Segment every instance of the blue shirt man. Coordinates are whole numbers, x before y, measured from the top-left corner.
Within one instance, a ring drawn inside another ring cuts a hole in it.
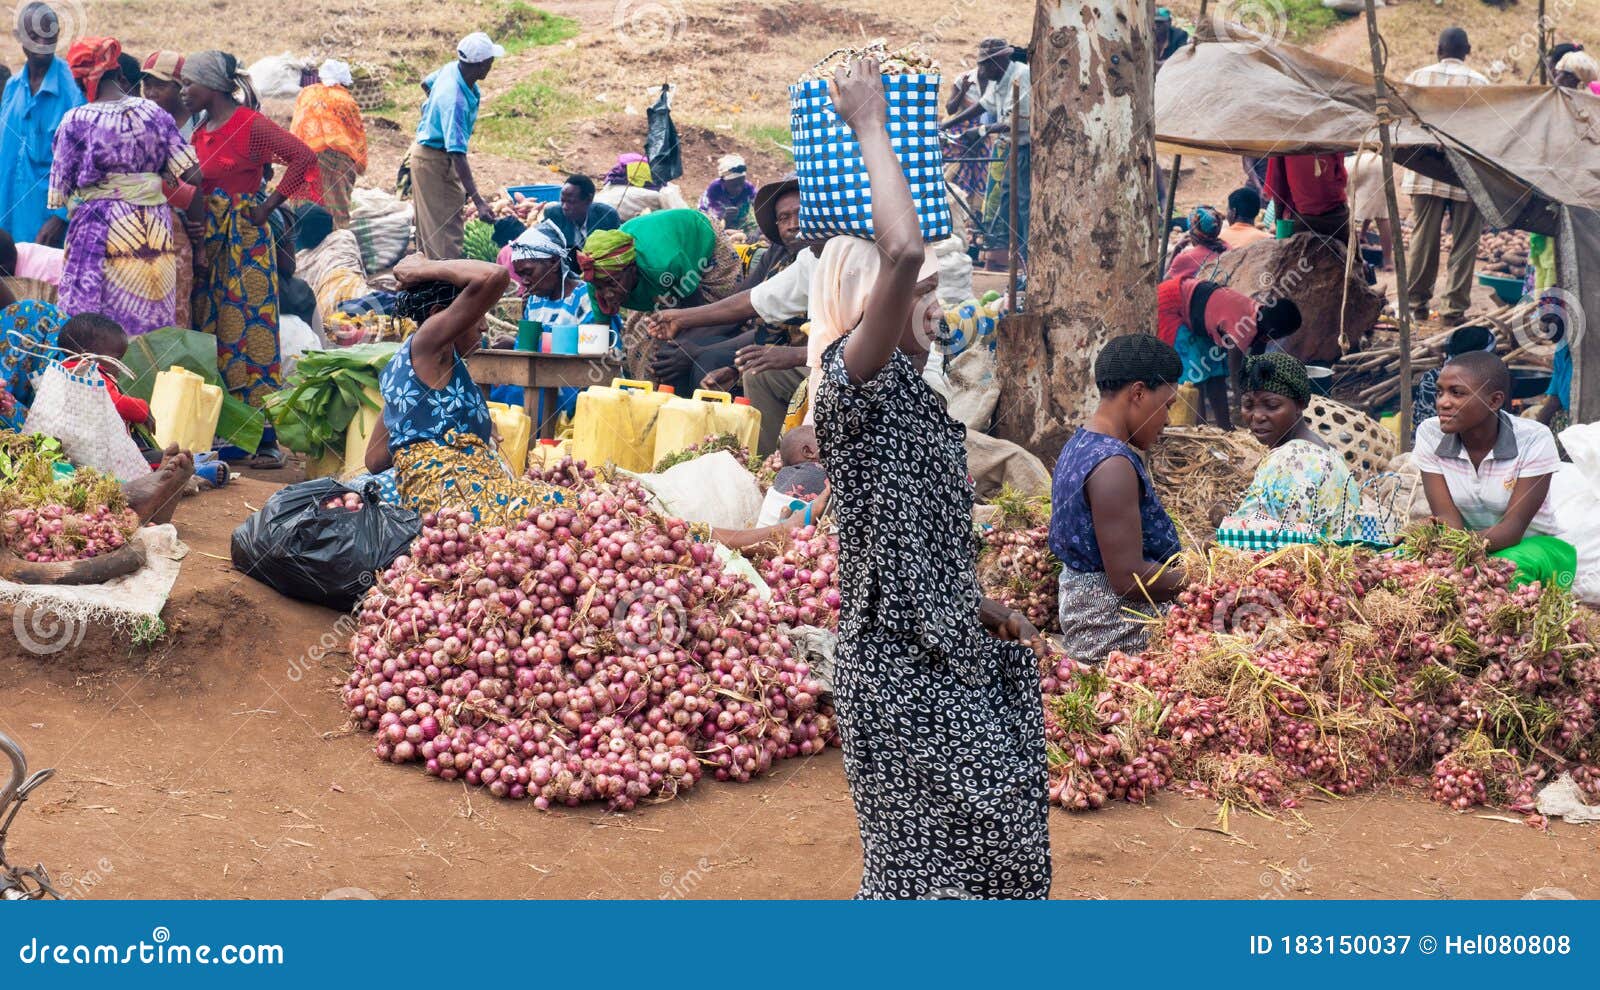
[[[53,216],[65,223],[65,210],[50,212],[46,206],[55,132],[66,112],[86,102],[66,62],[54,56],[59,26],[54,12],[44,3],[29,4],[19,16],[18,39],[28,57],[25,66],[6,83],[0,99],[0,227],[9,231],[16,242],[34,242],[48,219]]]

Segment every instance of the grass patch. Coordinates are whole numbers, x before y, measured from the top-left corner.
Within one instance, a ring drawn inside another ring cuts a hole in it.
[[[491,34],[511,55],[533,48],[559,44],[578,35],[581,27],[576,19],[550,13],[519,0],[515,0],[508,4]]]
[[[788,124],[736,124],[736,130],[745,142],[763,151],[783,154],[791,163],[793,159],[791,147],[792,135]]]
[[[1285,34],[1286,40],[1296,43],[1300,43],[1313,39],[1339,22],[1339,15],[1333,10],[1322,6],[1321,0],[1279,0],[1287,26]]]
[[[581,92],[564,86],[564,74],[557,68],[545,68],[526,78],[492,101],[480,117],[475,139],[482,142],[482,151],[505,155],[526,155],[532,148],[544,146],[547,139],[564,135],[570,123],[592,114],[592,101]]]

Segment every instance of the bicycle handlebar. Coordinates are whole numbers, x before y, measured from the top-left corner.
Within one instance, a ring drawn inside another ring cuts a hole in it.
[[[0,787],[0,815],[8,807],[19,789],[27,777],[27,767],[26,758],[17,743],[0,731],[0,752],[11,762],[11,771],[3,787]]]

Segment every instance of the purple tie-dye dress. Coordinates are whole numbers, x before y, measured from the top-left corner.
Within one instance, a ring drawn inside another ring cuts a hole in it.
[[[100,313],[118,321],[131,336],[174,324],[178,255],[173,239],[171,210],[160,194],[160,181],[174,182],[196,162],[192,148],[183,139],[170,115],[154,103],[137,97],[79,106],[65,116],[57,132],[49,190],[51,208],[68,207],[69,220],[58,306],[67,314]]]

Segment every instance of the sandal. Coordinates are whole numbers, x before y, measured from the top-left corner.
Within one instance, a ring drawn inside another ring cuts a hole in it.
[[[287,454],[279,445],[259,449],[249,460],[248,465],[252,470],[261,470],[266,471],[282,469],[287,463]]]

